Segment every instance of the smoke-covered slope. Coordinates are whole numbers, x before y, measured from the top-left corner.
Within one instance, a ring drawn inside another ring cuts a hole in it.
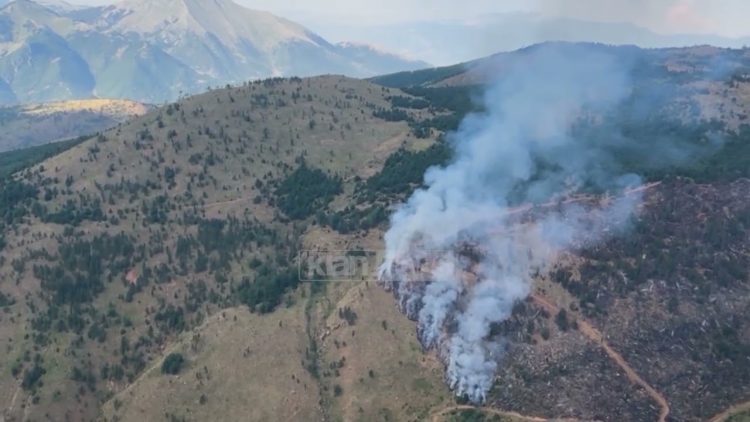
[[[229,0],[128,0],[108,7],[85,8],[68,7],[64,4],[35,3],[29,0],[16,0],[0,8],[0,51],[5,53],[0,59],[0,76],[12,89],[14,95],[3,98],[24,101],[39,101],[89,97],[130,98],[151,102],[159,102],[175,98],[181,93],[192,93],[207,87],[269,76],[331,74],[345,74],[353,76],[372,76],[378,72],[422,68],[426,63],[408,60],[391,54],[363,49],[354,54],[348,50],[331,44],[302,26],[269,13],[247,9]]]
[[[573,53],[582,45],[587,45],[593,50],[604,52],[615,52],[619,59],[637,63],[638,67],[634,77],[647,79],[680,75],[687,79],[699,80],[707,78],[713,80],[728,76],[736,71],[746,69],[750,62],[750,55],[746,49],[735,50],[709,46],[700,46],[681,48],[644,49],[632,45],[620,46],[592,43],[548,42],[509,52],[500,53],[479,59],[455,65],[383,75],[372,78],[374,82],[391,87],[449,87],[479,85],[487,84],[502,76],[508,66],[521,60],[539,49],[550,45],[562,51],[566,50]]]
[[[549,43],[460,66],[382,78],[383,83],[415,85],[404,90],[453,107],[461,115],[470,111],[459,97],[474,94],[477,113],[453,120],[437,119],[415,130],[456,129],[451,138],[454,160],[425,172],[423,184],[392,214],[380,280],[397,298],[400,309],[417,323],[417,333],[423,348],[436,350],[446,366],[446,382],[457,395],[478,405],[493,401],[529,414],[544,408],[544,416],[559,417],[565,400],[573,400],[575,412],[564,414],[594,420],[602,408],[627,420],[667,419],[670,414],[681,420],[704,419],[721,408],[718,390],[739,400],[748,394],[748,385],[742,381],[750,366],[740,358],[750,350],[749,321],[735,312],[747,306],[748,260],[748,135],[747,52],[704,48],[645,51],[634,47]],[[614,383],[611,373],[597,380],[587,375],[589,360],[624,371],[633,387],[645,389],[646,396],[629,404],[618,396],[598,397],[601,408],[584,405],[599,382]],[[536,329],[545,343],[553,333],[545,319],[554,316],[562,336],[556,345],[546,345],[568,358],[544,362],[535,356]],[[706,328],[708,338],[688,342],[685,329],[706,312],[728,328],[723,332]],[[711,390],[700,394],[715,405],[710,409],[695,406],[682,392],[698,379]],[[711,242],[705,226],[671,227],[669,222],[696,221],[702,213],[720,233]],[[657,337],[668,325],[681,345],[669,353],[645,342],[670,343]],[[535,389],[503,387],[518,376],[544,393],[544,400],[520,399]],[[652,319],[635,321],[623,335],[632,308],[650,314]],[[609,345],[599,330],[617,324],[617,345]],[[724,299],[732,311],[724,312],[703,302],[713,295]],[[702,189],[678,176],[691,176],[710,183]],[[700,365],[684,362],[690,353],[708,363]],[[554,377],[555,371],[565,371],[568,364],[577,368],[568,376]],[[588,393],[556,394],[575,385]],[[688,202],[689,195],[670,191],[701,192],[697,200]],[[658,412],[653,414],[641,400],[654,402]],[[548,315],[542,318],[532,317],[535,307]],[[681,371],[690,381],[671,378]],[[551,381],[566,388],[545,389]],[[600,343],[601,350],[579,350]],[[573,320],[577,334],[567,337]],[[724,369],[736,365],[731,377]],[[649,350],[649,358],[642,357],[640,350]],[[691,212],[705,200],[700,212]]]
[[[508,52],[539,43],[551,41],[580,42],[596,42],[612,45],[637,45],[643,48],[687,47],[706,44],[727,48],[742,48],[750,43],[748,37],[733,38],[710,34],[668,34],[657,32],[625,21],[617,22],[601,22],[534,13],[503,13],[484,15],[469,19],[426,20],[382,25],[375,24],[343,23],[326,29],[325,36],[344,36],[354,40],[370,40],[390,50],[417,54],[426,61],[443,66],[463,61],[468,61],[500,52]]]

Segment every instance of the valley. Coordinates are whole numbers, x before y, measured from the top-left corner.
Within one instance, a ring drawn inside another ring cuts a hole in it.
[[[53,142],[91,135],[110,128],[135,117],[141,116],[150,110],[150,106],[126,100],[115,100],[93,99],[91,100],[77,100],[13,107],[0,108],[0,152],[39,146]]]

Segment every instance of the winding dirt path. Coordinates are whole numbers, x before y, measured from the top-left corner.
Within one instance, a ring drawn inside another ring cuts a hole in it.
[[[658,422],[665,422],[670,412],[669,404],[665,397],[642,378],[638,374],[627,362],[624,357],[611,347],[605,339],[602,333],[587,321],[578,316],[578,330],[590,340],[598,344],[615,364],[623,370],[630,382],[643,388],[652,399],[658,404],[660,411]],[[514,418],[520,421],[529,422],[546,422],[548,419],[522,415],[514,412],[508,412],[496,409],[483,407],[476,407],[468,405],[455,405],[435,412],[430,419],[434,422],[441,422],[441,418],[456,410],[469,410],[473,409],[494,415]],[[528,204],[509,209],[507,214],[517,214],[527,212],[535,208],[550,208],[561,205],[582,202],[594,198],[586,195],[569,198],[563,201],[551,201],[547,203],[534,205]],[[551,315],[555,315],[560,311],[559,307],[540,294],[535,293],[530,296],[534,303],[546,310]],[[729,416],[750,408],[750,401],[742,407],[732,408],[712,419],[708,422],[723,422]],[[628,196],[644,192],[660,186],[663,182],[659,181],[626,190],[623,196]],[[554,418],[554,421],[576,422],[576,419]]]
[[[4,412],[4,416],[3,421],[6,417],[8,418],[12,418],[16,403],[20,392],[21,392],[22,388],[20,384],[16,387],[16,388],[12,396],[11,402]]]
[[[0,415],[0,422],[4,422],[6,420],[10,420],[14,417],[13,413],[18,399],[23,390],[22,381],[19,382],[12,396],[11,402],[7,408]],[[32,396],[28,396],[25,403],[23,421],[29,420],[29,414]],[[42,355],[46,354],[51,346],[47,345],[41,352]]]
[[[632,383],[642,387],[653,400],[659,405],[660,409],[659,422],[665,422],[670,412],[670,407],[665,397],[642,378],[638,374],[617,351],[612,348],[605,339],[602,333],[587,321],[579,317],[577,322],[579,331],[592,341],[600,345],[605,352],[625,373],[627,377]],[[535,304],[543,308],[551,315],[556,315],[559,311],[559,307],[537,293],[533,293],[531,297]]]
[[[538,204],[524,204],[507,210],[507,214],[517,214],[527,212],[536,209],[554,208],[562,205],[566,205],[595,200],[601,200],[601,196],[591,195],[576,195],[563,200],[554,201],[550,201],[546,203]],[[636,194],[645,192],[662,185],[662,181],[658,181],[632,188],[626,189],[621,195],[621,197],[627,197]]]
[[[750,412],[750,401],[742,403],[733,406],[709,419],[708,422],[724,422],[733,416],[745,412]]]
[[[430,419],[433,422],[439,422],[444,421],[444,417],[451,413],[451,412],[463,410],[476,410],[485,413],[502,417],[511,418],[520,422],[547,422],[549,419],[527,416],[514,412],[508,412],[496,409],[483,407],[476,407],[468,405],[454,405],[440,410],[433,413]],[[554,421],[561,422],[578,422],[576,419],[563,419],[555,418]]]

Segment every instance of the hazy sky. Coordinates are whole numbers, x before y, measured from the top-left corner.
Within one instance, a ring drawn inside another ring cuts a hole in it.
[[[734,37],[750,35],[750,0],[235,0],[250,7],[270,11],[312,26],[345,21],[363,24],[390,23],[420,20],[466,19],[489,13],[499,13],[517,11],[526,11],[603,21],[625,21],[638,24],[660,33],[713,33]],[[78,4],[105,4],[114,2],[105,0],[67,0]]]

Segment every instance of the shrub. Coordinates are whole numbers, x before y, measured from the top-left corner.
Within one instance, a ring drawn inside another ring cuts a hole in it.
[[[161,369],[162,374],[177,375],[181,370],[184,364],[185,360],[182,354],[178,353],[170,353],[165,359],[162,364]]]
[[[300,167],[282,182],[276,192],[279,207],[290,219],[302,220],[312,215],[318,210],[326,207],[342,190],[342,180],[337,177],[331,177],[319,169],[311,169],[303,161]]]

